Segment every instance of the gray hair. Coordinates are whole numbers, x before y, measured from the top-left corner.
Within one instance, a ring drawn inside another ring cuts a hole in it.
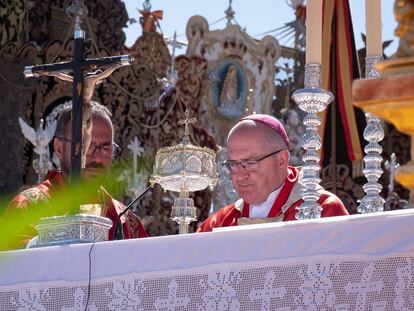
[[[72,119],[72,105],[70,104],[63,109],[59,116],[57,120],[57,126],[55,134],[58,137],[65,136],[68,126]],[[112,113],[104,106],[98,102],[94,101],[91,101],[91,112],[93,116],[100,116],[100,117],[109,119],[111,122]]]

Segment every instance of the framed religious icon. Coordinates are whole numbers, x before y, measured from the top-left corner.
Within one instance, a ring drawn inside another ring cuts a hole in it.
[[[211,93],[210,95],[214,109],[219,115],[227,119],[237,119],[241,117],[246,109],[248,94],[248,81],[247,76],[243,67],[236,59],[227,58],[218,63],[216,67],[211,70],[212,79],[212,85],[210,89]]]
[[[208,22],[204,17],[197,15],[190,18],[187,24],[186,33],[188,40],[186,57],[201,57],[208,63],[208,73],[204,81],[200,99],[199,119],[204,128],[215,137],[217,144],[225,146],[228,132],[238,119],[248,114],[255,113],[270,113],[275,92],[275,76],[276,68],[275,64],[281,53],[281,48],[277,40],[271,36],[265,36],[260,40],[256,40],[238,25],[229,24],[223,29],[210,30]]]

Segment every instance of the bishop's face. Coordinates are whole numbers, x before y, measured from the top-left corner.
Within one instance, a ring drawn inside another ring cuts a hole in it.
[[[82,172],[81,175],[87,179],[100,176],[106,172],[111,166],[113,145],[113,130],[111,122],[108,118],[94,115],[92,119],[93,124],[92,131],[91,144],[86,155],[86,163],[85,168]],[[70,125],[65,133],[65,137],[57,138],[55,140],[55,151],[61,163],[61,167],[62,173],[66,176],[70,176],[71,156],[71,138]]]
[[[230,174],[233,184],[240,197],[250,204],[258,204],[266,201],[270,193],[280,187],[285,181],[289,156],[287,151],[284,150],[267,157],[260,161],[254,171],[250,171],[241,165],[237,165],[237,171]],[[270,146],[264,137],[263,131],[260,127],[254,126],[248,128],[244,128],[234,132],[229,138],[228,143],[228,159],[232,161],[253,160],[260,159],[279,150],[276,146]]]

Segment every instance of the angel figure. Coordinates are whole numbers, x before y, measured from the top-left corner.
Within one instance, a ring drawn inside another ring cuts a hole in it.
[[[50,162],[49,143],[53,139],[56,129],[56,120],[53,120],[45,129],[43,119],[41,119],[39,127],[36,131],[31,127],[22,119],[19,117],[18,119],[22,132],[26,139],[30,141],[34,147],[34,151],[39,155],[39,158],[33,161],[33,166],[38,176],[39,181],[43,179],[49,170],[52,169],[52,163]]]
[[[84,78],[83,93],[82,100],[83,98],[82,125],[82,151],[81,166],[83,170],[85,168],[86,160],[86,154],[90,145],[91,141],[92,125],[91,102],[95,86],[100,84],[104,79],[108,77],[117,69],[122,66],[119,63],[110,67],[103,71],[99,69],[99,70],[85,74]],[[73,82],[73,76],[64,73],[56,72],[45,72],[40,75],[49,76],[53,76],[58,78],[61,80],[69,82]]]

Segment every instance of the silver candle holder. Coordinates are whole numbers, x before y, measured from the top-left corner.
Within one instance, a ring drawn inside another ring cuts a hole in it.
[[[305,79],[304,88],[297,90],[293,93],[292,98],[297,104],[301,110],[305,111],[307,114],[303,121],[306,127],[303,139],[303,148],[306,150],[302,157],[304,164],[302,169],[303,175],[301,182],[305,187],[301,194],[304,201],[301,205],[297,207],[296,219],[305,219],[320,218],[321,214],[322,208],[318,202],[320,195],[317,190],[320,182],[320,157],[317,151],[322,147],[322,140],[317,131],[321,121],[317,113],[324,111],[329,103],[333,101],[334,97],[331,92],[321,89],[321,65],[316,63],[305,64]]]
[[[379,143],[384,137],[384,131],[381,125],[379,118],[369,113],[365,113],[367,124],[363,134],[364,139],[368,141],[368,145],[365,146],[364,151],[366,154],[363,159],[364,165],[363,174],[367,179],[367,183],[362,187],[366,194],[361,200],[357,210],[361,213],[369,213],[383,211],[385,200],[379,194],[382,189],[382,185],[377,183],[383,172],[381,165],[383,161],[381,154],[383,149]],[[383,59],[381,56],[366,56],[366,79],[378,79],[380,75],[379,71],[375,69],[374,64]]]

